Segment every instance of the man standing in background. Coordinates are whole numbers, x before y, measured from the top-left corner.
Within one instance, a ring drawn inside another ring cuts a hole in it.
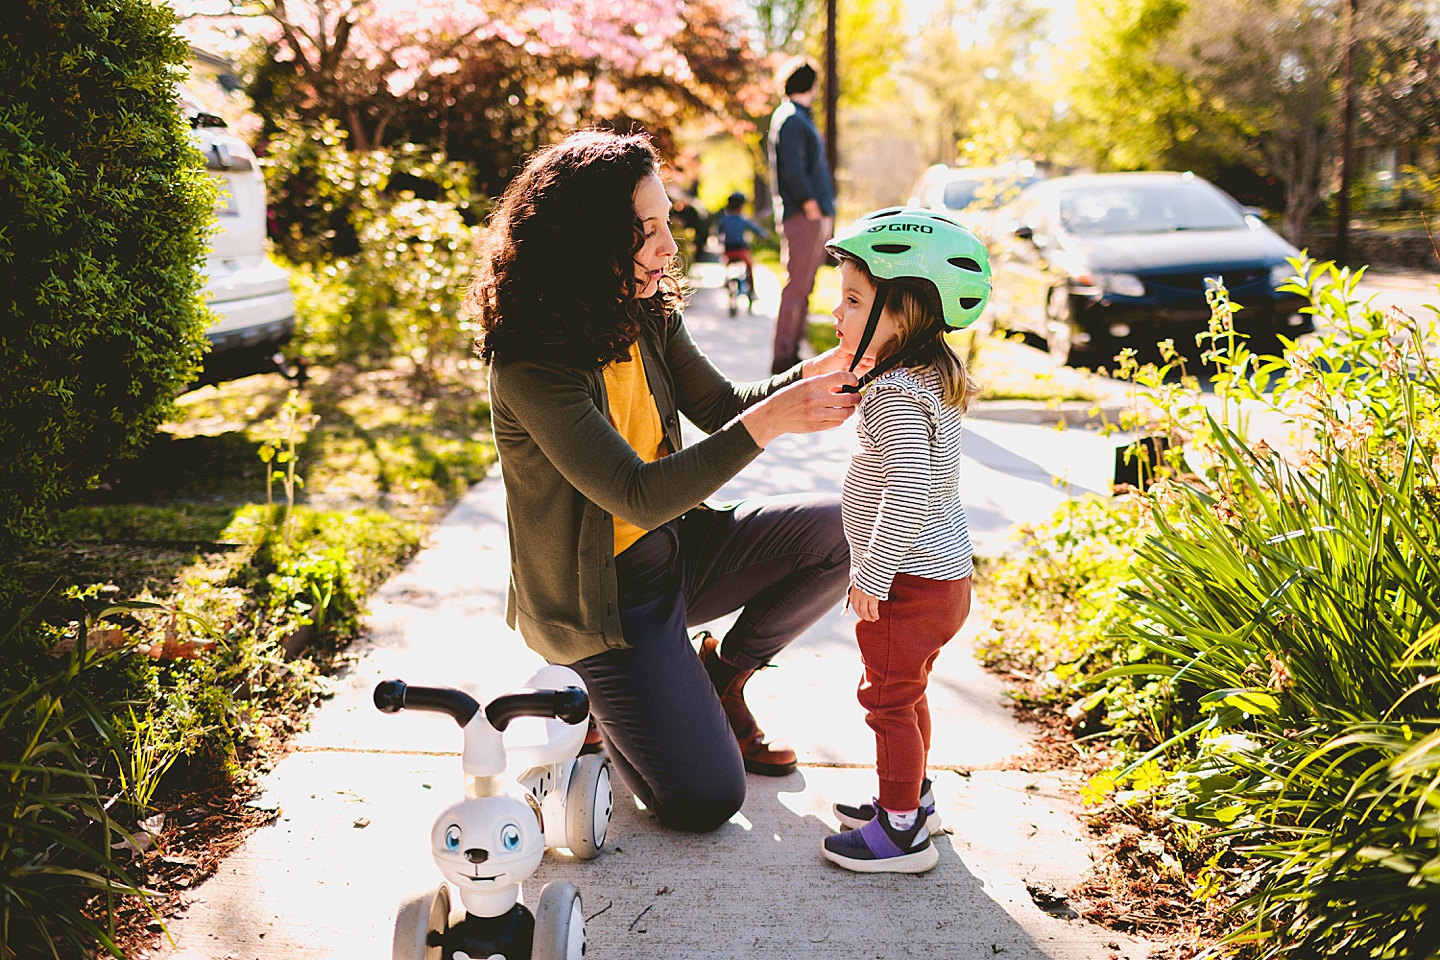
[[[808,61],[798,61],[783,73],[785,97],[772,116],[768,141],[772,188],[776,201],[776,217],[784,243],[782,252],[787,278],[782,294],[776,322],[771,373],[781,373],[799,362],[799,347],[808,320],[808,303],[819,267],[825,259],[824,246],[831,236],[834,220],[834,187],[826,156],[825,144],[813,120],[810,108],[815,95],[816,69]]]

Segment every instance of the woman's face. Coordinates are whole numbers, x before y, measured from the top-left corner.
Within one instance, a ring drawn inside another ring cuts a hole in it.
[[[874,300],[876,289],[856,264],[848,259],[842,261],[839,268],[841,284],[840,302],[832,312],[836,320],[835,330],[844,351],[853,355],[860,343]],[[898,327],[889,309],[884,309],[880,315],[875,332],[865,352],[866,357],[876,358],[886,345],[898,336]]]
[[[652,173],[637,185],[633,199],[636,215],[641,220],[645,239],[634,260],[638,299],[648,298],[656,293],[663,272],[679,249],[669,230],[670,203],[663,184],[658,175]]]

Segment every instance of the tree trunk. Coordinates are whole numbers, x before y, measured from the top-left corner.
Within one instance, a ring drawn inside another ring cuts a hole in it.
[[[1324,131],[1317,123],[1303,125],[1276,153],[1272,160],[1273,169],[1279,170],[1286,184],[1286,207],[1283,218],[1282,232],[1286,239],[1297,246],[1301,246],[1308,218],[1320,201],[1322,195],[1321,180],[1322,153],[1327,139]]]
[[[364,125],[364,120],[356,106],[352,103],[346,103],[343,108],[349,137],[349,149],[358,152],[367,152],[372,149],[372,144]]]

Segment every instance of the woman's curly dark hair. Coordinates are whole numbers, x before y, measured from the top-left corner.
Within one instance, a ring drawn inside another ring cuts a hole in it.
[[[643,179],[660,171],[660,157],[648,137],[589,128],[535,153],[505,191],[490,221],[467,299],[483,330],[475,345],[484,362],[530,360],[590,368],[626,358],[647,314],[658,317],[683,305],[680,281],[670,270],[662,277],[657,294],[643,301],[636,298],[635,258],[644,242],[643,226],[634,209],[634,192]]]

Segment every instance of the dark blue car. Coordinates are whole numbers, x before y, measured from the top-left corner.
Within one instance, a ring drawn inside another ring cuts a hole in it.
[[[1287,260],[1300,252],[1261,222],[1258,213],[1194,174],[1153,172],[1076,175],[1043,180],[1026,189],[1003,213],[1007,229],[998,231],[992,255],[995,271],[994,324],[1045,344],[1059,362],[1079,366],[1109,366],[1121,347],[1135,346],[1143,356],[1153,355],[1156,342],[1171,338],[1182,352],[1196,356],[1195,335],[1207,328],[1210,311],[1205,299],[1205,279],[1222,277],[1233,301],[1242,307],[1235,317],[1236,329],[1251,336],[1255,348],[1273,349],[1275,333],[1296,336],[1311,329],[1310,316],[1299,313],[1305,299],[1278,290],[1294,273]]]

